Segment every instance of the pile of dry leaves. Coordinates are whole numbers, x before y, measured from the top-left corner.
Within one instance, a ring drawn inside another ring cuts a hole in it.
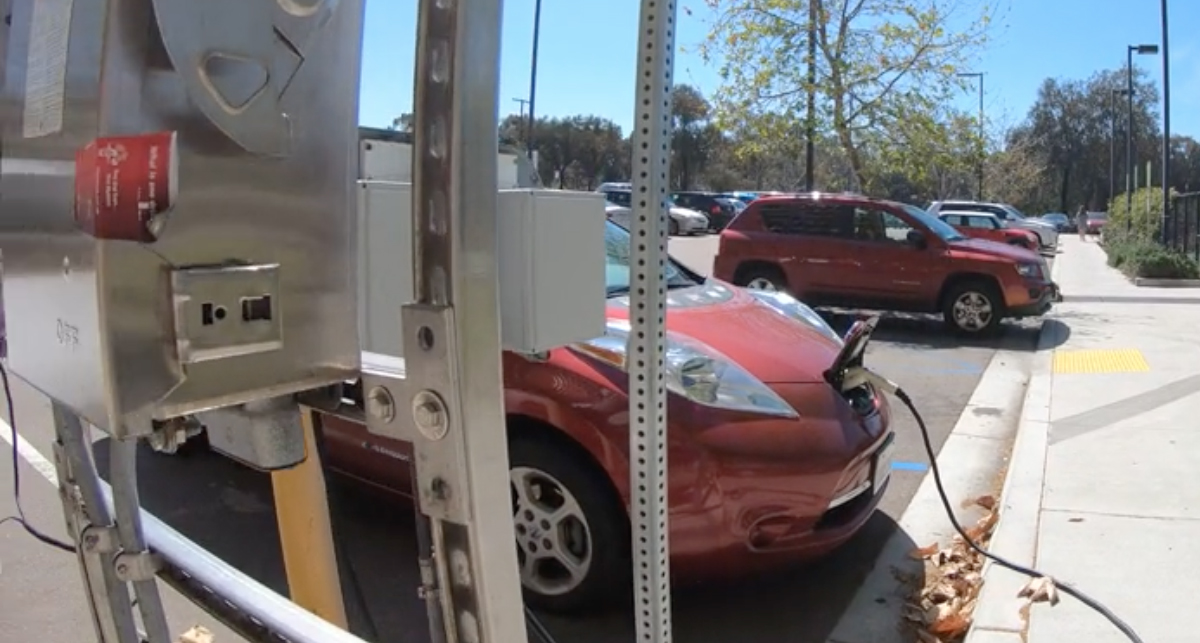
[[[906,618],[916,625],[917,640],[923,643],[950,643],[963,640],[969,628],[981,586],[984,557],[973,548],[957,533],[948,545],[943,546],[936,543],[909,553],[913,558],[925,561],[926,572],[924,586],[906,607]],[[998,519],[995,497],[983,496],[969,502],[985,512],[975,525],[965,530],[972,541],[986,549]]]

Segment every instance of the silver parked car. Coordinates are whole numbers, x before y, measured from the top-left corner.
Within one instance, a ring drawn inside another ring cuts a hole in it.
[[[1011,205],[999,203],[990,203],[970,201],[935,201],[926,209],[932,214],[937,215],[939,211],[947,210],[980,212],[993,214],[1006,223],[1007,227],[1026,229],[1037,235],[1042,249],[1052,249],[1057,247],[1059,232],[1056,225],[1050,222],[1028,217]]]
[[[709,218],[701,212],[677,206],[671,206],[668,213],[669,217],[669,235],[684,235],[703,234],[707,233],[709,226]],[[604,194],[608,204],[621,207],[624,211],[608,209],[608,218],[624,228],[629,230],[631,211],[631,189],[627,183],[604,183],[596,191]]]

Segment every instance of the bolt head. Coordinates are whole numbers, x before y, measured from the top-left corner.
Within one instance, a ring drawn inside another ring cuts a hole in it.
[[[365,401],[366,410],[370,416],[383,422],[389,422],[393,420],[395,416],[395,401],[387,387],[377,386],[368,391]]]

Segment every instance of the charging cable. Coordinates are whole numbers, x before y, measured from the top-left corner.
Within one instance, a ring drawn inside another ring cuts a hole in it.
[[[864,367],[853,367],[847,369],[842,379],[842,390],[845,391],[868,383],[877,389],[891,394],[905,405],[917,422],[940,500],[954,529],[969,547],[984,557],[1003,567],[1034,579],[1045,580],[1106,618],[1133,643],[1144,643],[1132,627],[1101,603],[1070,584],[1048,576],[1038,570],[1015,563],[988,551],[973,540],[959,522],[943,485],[937,458],[927,427],[915,404],[906,392],[895,383]]]

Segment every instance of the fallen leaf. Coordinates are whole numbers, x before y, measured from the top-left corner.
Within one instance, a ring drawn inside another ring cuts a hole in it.
[[[984,495],[975,499],[974,504],[984,509],[991,511],[995,509],[996,505],[996,498],[990,495]]]
[[[936,543],[923,547],[914,549],[909,552],[910,557],[916,560],[921,560],[929,558],[938,552],[940,548],[937,543]]]
[[[932,624],[929,628],[929,632],[941,638],[953,638],[965,633],[969,629],[971,622],[969,618],[961,613],[957,612],[948,615],[944,618],[940,619]]]
[[[1018,598],[1028,598],[1031,603],[1047,602],[1052,606],[1058,605],[1059,599],[1058,593],[1055,581],[1051,578],[1047,576],[1041,576],[1031,579],[1018,593]]]
[[[197,625],[191,628],[179,636],[176,643],[215,643],[215,638],[211,631],[202,626]]]
[[[941,638],[933,634],[923,630],[917,630],[916,634],[921,643],[943,643]]]

